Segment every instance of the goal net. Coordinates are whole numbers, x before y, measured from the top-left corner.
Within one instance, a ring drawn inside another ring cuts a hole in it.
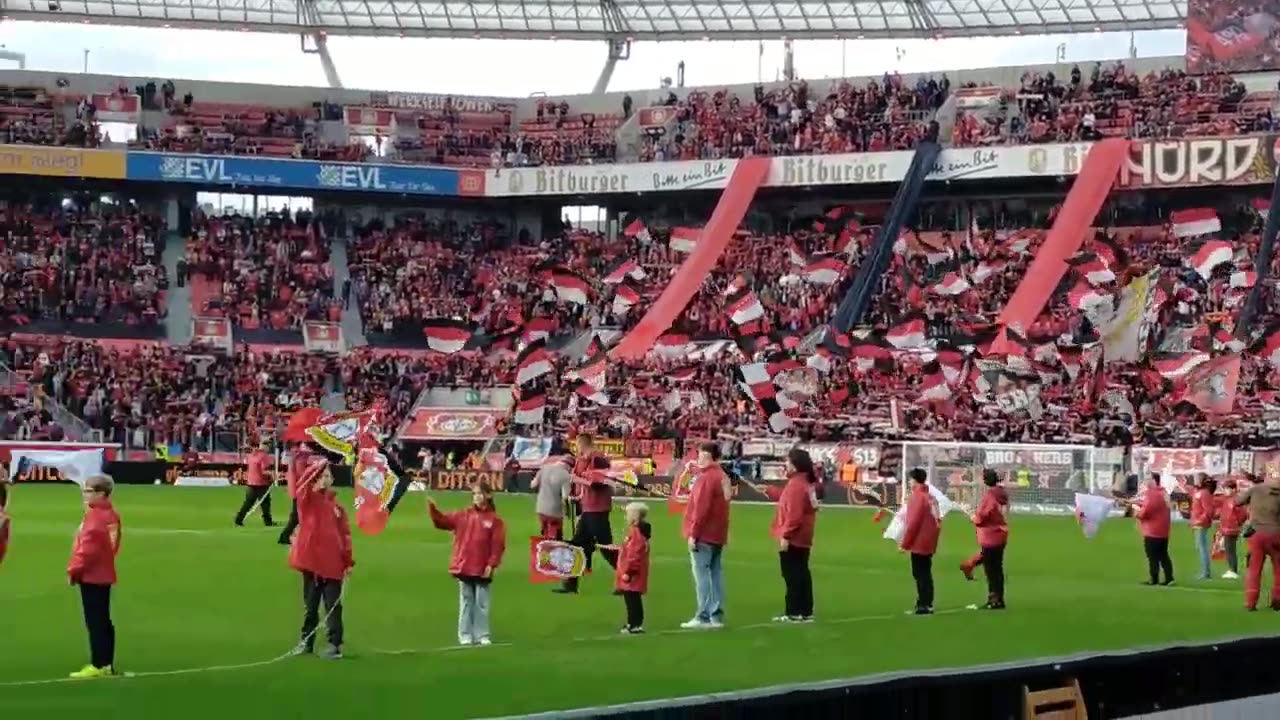
[[[1053,514],[1073,512],[1075,492],[1108,493],[1115,468],[1099,467],[1098,450],[1092,446],[931,442],[905,442],[903,446],[901,473],[904,492],[908,484],[907,472],[917,467],[925,470],[931,483],[955,501],[972,508],[985,490],[982,480],[983,470],[989,467],[999,473],[1010,496],[1011,508],[1016,512]]]

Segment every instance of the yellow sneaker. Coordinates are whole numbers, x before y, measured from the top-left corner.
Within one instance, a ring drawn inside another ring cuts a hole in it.
[[[114,669],[110,666],[99,668],[92,665],[87,665],[79,671],[70,674],[70,678],[75,679],[96,679],[114,676]]]

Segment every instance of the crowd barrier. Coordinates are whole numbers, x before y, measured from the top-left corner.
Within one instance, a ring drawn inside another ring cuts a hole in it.
[[[893,718],[897,720],[1021,720],[1024,716],[1024,692],[1062,687],[1078,680],[1089,718],[1124,718],[1159,710],[1184,708],[1275,692],[1280,685],[1280,636],[1099,654],[1087,654],[951,670],[911,671],[852,679],[767,688],[740,692],[530,715],[524,718],[580,718],[623,717],[633,720],[776,717],[849,718]]]

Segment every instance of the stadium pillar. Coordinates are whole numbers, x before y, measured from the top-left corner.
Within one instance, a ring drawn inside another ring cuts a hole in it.
[[[1268,278],[1277,234],[1280,233],[1280,209],[1280,174],[1273,184],[1269,210],[1264,225],[1262,238],[1255,261],[1255,284],[1251,289],[1239,320],[1234,330],[1234,336],[1239,340],[1247,342],[1249,338],[1250,326],[1261,301],[1261,292]]]
[[[906,175],[897,192],[869,256],[859,269],[853,284],[843,298],[831,323],[839,333],[847,333],[860,321],[868,308],[882,276],[889,265],[893,247],[907,221],[915,211],[921,196],[925,182],[942,148],[937,142],[925,142],[918,146]]]

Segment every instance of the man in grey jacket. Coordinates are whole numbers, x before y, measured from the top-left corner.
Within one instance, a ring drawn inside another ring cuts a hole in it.
[[[570,467],[572,456],[562,455],[544,464],[530,484],[537,491],[536,508],[540,525],[540,535],[547,539],[563,540],[563,530],[565,509],[572,482]]]

